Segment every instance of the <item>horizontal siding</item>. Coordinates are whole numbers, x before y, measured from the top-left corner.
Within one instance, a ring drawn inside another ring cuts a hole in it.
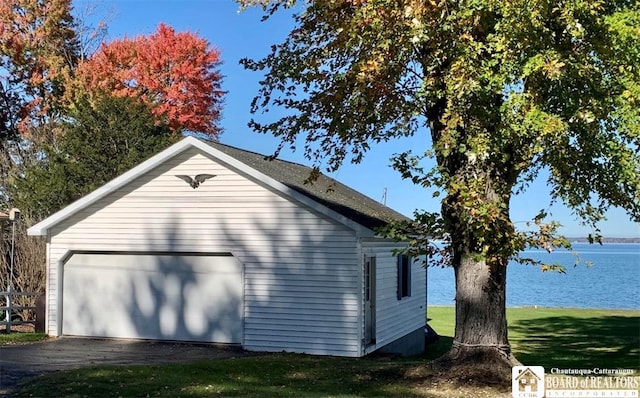
[[[310,330],[327,331],[336,330],[336,328],[357,328],[360,323],[355,319],[348,320],[346,319],[337,319],[333,316],[329,316],[306,313],[297,315],[295,320],[301,322],[295,325],[290,317],[285,317],[281,312],[268,317],[266,314],[257,314],[250,319],[253,323],[253,327],[257,330],[262,329],[269,329],[280,328],[283,330]],[[321,324],[310,323],[309,321],[315,321],[318,317],[322,320]]]
[[[331,344],[330,342],[308,341],[301,342],[293,341],[281,341],[273,342],[273,345],[263,344],[266,342],[253,342],[249,345],[246,345],[245,348],[252,351],[271,352],[282,352],[280,351],[317,355],[325,355],[349,357],[357,357],[361,356],[358,351],[351,349],[344,349],[351,346],[348,344]],[[357,344],[357,341],[353,341],[351,345]],[[280,348],[286,345],[286,348]]]
[[[245,292],[245,300],[263,303],[268,299],[271,305],[277,305],[277,303],[291,303],[292,299],[295,299],[298,304],[319,304],[323,305],[330,304],[344,304],[357,305],[359,301],[357,297],[350,297],[345,295],[338,297],[330,293],[323,292],[319,292],[316,294],[308,294],[301,297],[301,295],[289,291],[284,291],[276,296],[252,293]]]
[[[270,303],[267,305],[262,305],[258,304],[253,306],[249,311],[248,317],[246,321],[249,325],[252,321],[252,312],[268,318],[274,315],[281,314],[285,315],[292,321],[297,321],[299,316],[305,316],[308,314],[313,314],[316,316],[329,316],[350,318],[357,315],[357,308],[351,309],[345,309],[343,305],[326,305],[322,306],[293,302],[288,305],[273,305]]]
[[[326,291],[332,293],[340,290],[349,289],[354,289],[358,287],[357,281],[352,278],[348,280],[340,280],[331,275],[318,276],[311,278],[307,276],[300,275],[296,276],[291,275],[285,276],[272,275],[270,278],[263,274],[259,278],[255,278],[248,281],[249,286],[258,288],[263,285],[267,285],[276,289],[280,288],[286,291],[289,287],[293,285],[306,288],[318,288],[317,291]]]
[[[392,250],[403,247],[397,243],[382,240],[363,242],[362,249],[364,254],[376,257],[376,345],[368,348],[368,352],[384,346],[425,325],[426,275],[425,269],[418,262],[411,265],[412,272],[411,279],[411,296],[398,300],[397,295],[397,257],[392,255]]]
[[[361,285],[355,232],[272,191],[194,150],[188,150],[57,225],[51,230],[48,329],[51,334],[57,334],[58,311],[55,292],[58,286],[58,260],[69,250],[84,251],[232,252],[244,265],[245,326],[244,346],[249,349],[269,351],[287,351],[354,356],[359,353],[359,301],[355,293]],[[217,174],[194,190],[174,175],[183,174],[192,176],[201,173]]]
[[[276,322],[280,324],[288,324],[301,326],[301,322],[307,322],[311,325],[320,326],[330,323],[334,323],[336,327],[341,324],[346,328],[355,325],[362,325],[358,318],[350,319],[345,318],[341,319],[337,319],[334,312],[328,315],[320,314],[310,311],[293,315],[284,311],[279,311],[268,314],[261,312],[257,312],[251,316],[250,321],[261,324],[267,324],[270,322]]]
[[[352,256],[347,256],[343,254],[333,257],[326,255],[322,257],[302,257],[295,253],[290,256],[286,269],[268,266],[264,264],[281,264],[275,258],[265,262],[260,266],[256,266],[250,265],[246,266],[247,270],[253,273],[258,274],[262,273],[276,275],[300,275],[309,277],[326,276],[325,268],[316,266],[313,262],[316,260],[321,260],[327,263],[338,263],[346,261],[351,261]],[[334,279],[339,279],[342,277],[350,277],[352,271],[348,269],[340,269],[333,267],[330,277]]]
[[[319,343],[327,345],[321,341],[336,341],[331,345],[338,346],[337,342],[343,342],[348,341],[352,344],[357,344],[357,340],[353,338],[353,334],[348,332],[344,333],[340,333],[334,330],[328,331],[318,331],[317,329],[309,330],[296,330],[293,338],[291,334],[292,331],[285,330],[278,328],[274,328],[270,330],[260,330],[254,329],[250,332],[246,333],[247,337],[255,342],[254,344],[265,344],[273,345],[273,343],[287,343],[291,342],[313,344]]]

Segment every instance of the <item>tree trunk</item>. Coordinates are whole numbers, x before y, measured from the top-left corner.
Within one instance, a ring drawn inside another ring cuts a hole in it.
[[[459,264],[454,266],[456,289],[456,319],[455,334],[451,350],[435,362],[441,370],[448,372],[448,377],[474,381],[484,384],[502,384],[511,382],[511,367],[520,364],[511,353],[508,339],[505,296],[506,286],[506,264],[491,266],[483,259],[476,259],[473,254],[467,253],[461,256]]]
[[[461,258],[460,264],[455,268],[456,288],[456,325],[454,343],[454,348],[462,353],[472,353],[478,350],[491,350],[508,360],[510,351],[507,335],[507,326],[505,300],[506,278],[506,267],[500,266],[489,267],[484,260],[474,260],[471,255],[466,255]]]

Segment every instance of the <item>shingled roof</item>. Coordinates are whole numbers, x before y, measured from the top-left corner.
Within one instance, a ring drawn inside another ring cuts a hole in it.
[[[371,229],[382,226],[394,221],[407,220],[406,216],[331,178],[322,174],[312,183],[305,182],[309,178],[312,168],[297,163],[276,159],[257,153],[214,142],[207,142],[212,147],[302,194],[367,228]]]

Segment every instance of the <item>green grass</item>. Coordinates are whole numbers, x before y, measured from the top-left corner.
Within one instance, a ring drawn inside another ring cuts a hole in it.
[[[523,364],[537,366],[565,368],[589,368],[596,367],[617,369],[640,369],[640,311],[599,310],[589,309],[543,308],[524,307],[507,309],[507,316],[510,342],[515,355]],[[454,307],[429,307],[428,317],[432,319],[429,324],[443,337],[428,355],[432,357],[436,357],[450,348],[454,331]]]
[[[116,396],[131,397],[199,397],[222,396],[265,397],[314,397],[399,396],[406,397],[417,396],[413,389],[415,383],[403,373],[408,366],[418,366],[424,361],[416,359],[396,361],[365,359],[352,359],[286,354],[274,354],[261,356],[201,362],[189,365],[140,366],[122,367],[103,367],[64,372],[44,376],[21,390],[18,396],[103,397]]]
[[[22,332],[18,332],[6,333],[4,330],[0,332],[0,346],[6,345],[10,345],[28,343],[45,340],[49,337],[43,333]]]
[[[479,389],[430,383],[430,370],[422,365],[447,350],[451,345],[454,326],[454,309],[450,307],[429,307],[430,324],[442,337],[438,343],[430,346],[424,357],[404,359],[356,359],[280,354],[202,362],[189,365],[137,366],[109,366],[54,373],[28,382],[17,396],[103,397],[213,397],[217,396],[272,397],[350,397],[363,396],[432,397],[511,396],[505,389]],[[640,348],[640,311],[616,311],[536,308],[516,308],[508,310],[510,338],[515,355],[525,364],[564,368],[639,368]]]

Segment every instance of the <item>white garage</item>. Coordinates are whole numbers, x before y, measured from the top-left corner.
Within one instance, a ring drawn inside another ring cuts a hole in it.
[[[215,342],[222,343],[242,343],[242,267],[239,261],[229,254],[206,255],[183,255],[155,253],[74,253],[63,266],[63,318],[62,335]]]
[[[189,136],[32,227],[28,234],[44,236],[47,242],[46,329],[51,336],[79,336],[208,342],[237,344],[248,350],[274,352],[287,351],[313,354],[359,357],[403,340],[403,352],[419,352],[424,343],[425,270],[415,265],[409,275],[393,251],[404,245],[376,236],[376,227],[406,217],[322,174],[314,184],[307,183],[312,168]]]

